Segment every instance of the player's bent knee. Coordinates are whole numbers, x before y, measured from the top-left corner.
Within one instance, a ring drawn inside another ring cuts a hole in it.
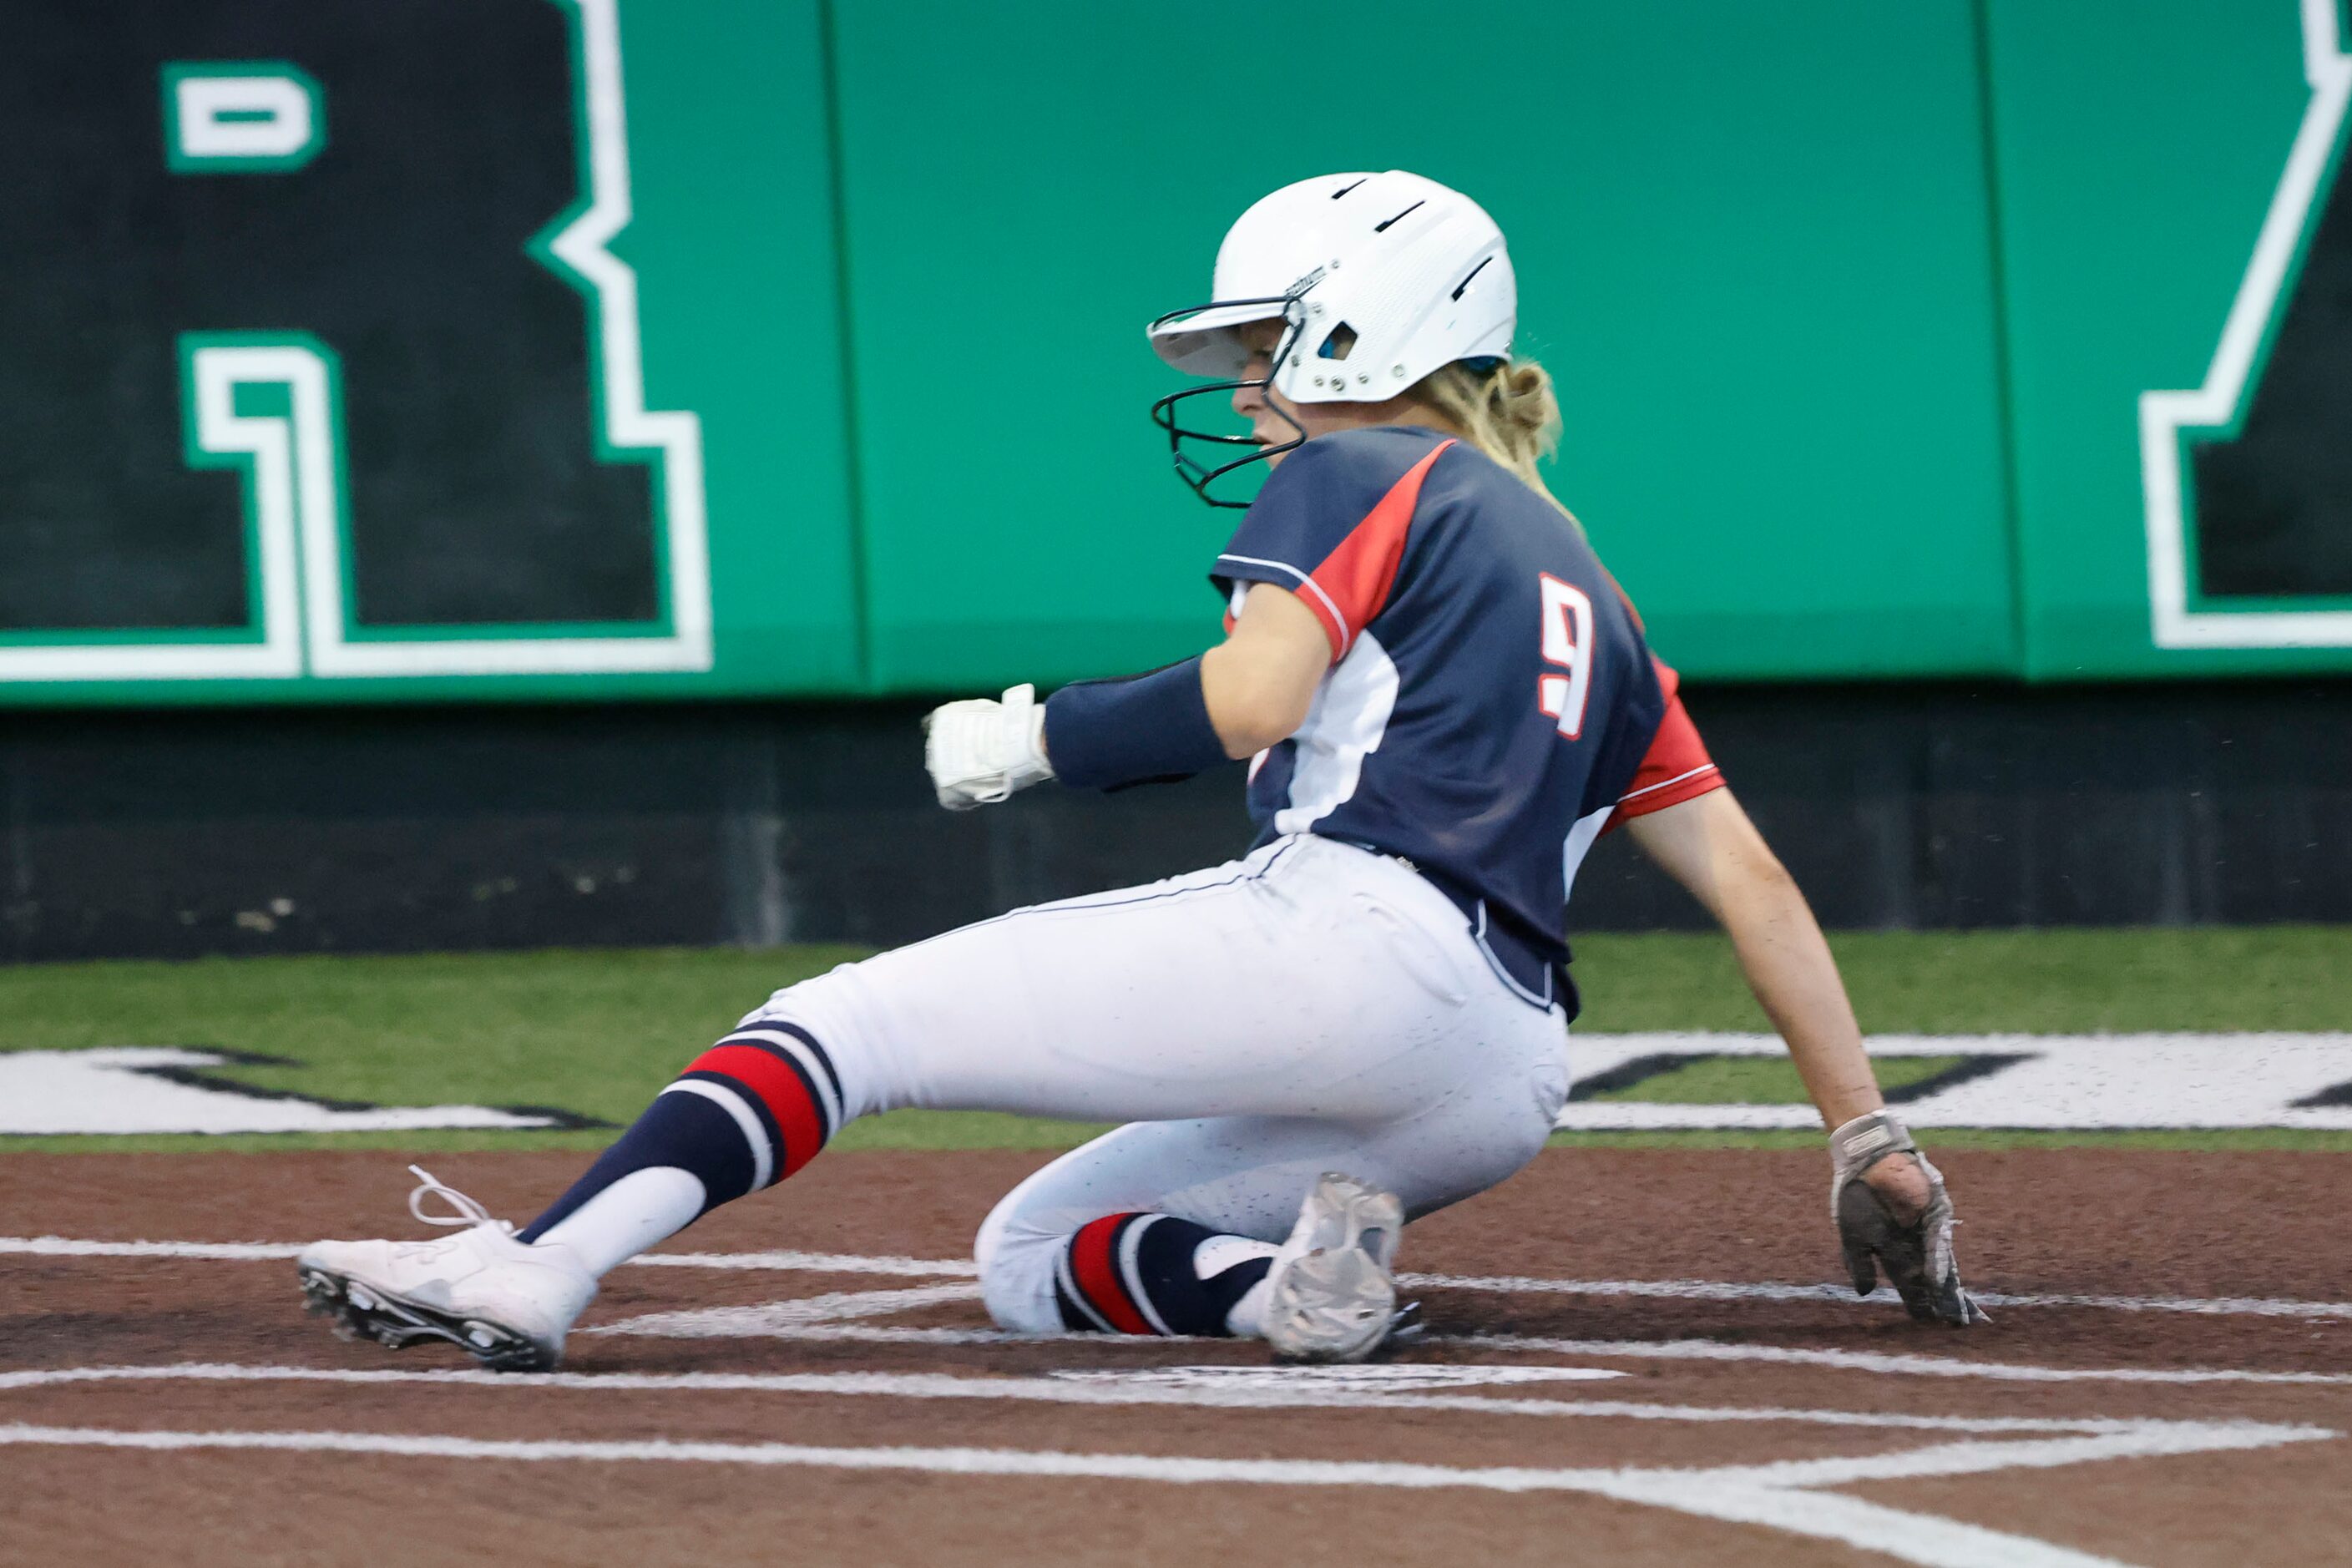
[[[997,1204],[975,1237],[974,1252],[985,1305],[995,1326],[1010,1332],[1036,1335],[1057,1334],[1065,1331],[1055,1293],[1056,1262],[1066,1236],[1062,1231],[1023,1223],[1021,1215],[1023,1190],[1017,1189]]]
[[[1040,1234],[1007,1237],[980,1267],[983,1302],[994,1325],[1009,1332],[1028,1335],[1054,1335],[1066,1331],[1055,1293],[1056,1262],[1067,1237]]]
[[[1487,1166],[1462,1196],[1487,1190],[1525,1168],[1543,1151],[1557,1125],[1558,1105],[1540,1103],[1544,1097],[1539,1089],[1536,1105],[1485,1130],[1479,1142]]]
[[[866,1024],[859,1007],[853,964],[844,964],[829,973],[774,992],[763,1005],[745,1016],[733,1035],[768,1033],[782,1042],[788,1037],[803,1042],[824,1058],[828,1087],[837,1102],[841,1123],[892,1107],[889,1088],[873,1041],[874,1030]]]

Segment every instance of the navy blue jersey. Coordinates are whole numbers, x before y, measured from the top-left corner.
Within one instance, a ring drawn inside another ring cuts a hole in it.
[[[1717,782],[1691,730],[1685,745],[1654,760],[1662,730],[1688,731],[1632,610],[1576,528],[1541,496],[1470,445],[1423,428],[1383,426],[1324,435],[1292,451],[1269,478],[1211,575],[1234,606],[1252,583],[1273,583],[1295,594],[1321,621],[1334,658],[1299,731],[1253,763],[1248,800],[1260,841],[1307,831],[1405,858],[1459,902],[1504,974],[1537,1000],[1551,1000],[1553,970],[1566,960],[1565,909],[1578,866],[1626,795],[1640,791],[1643,806],[1670,805]],[[1679,766],[1695,753],[1706,777]]]

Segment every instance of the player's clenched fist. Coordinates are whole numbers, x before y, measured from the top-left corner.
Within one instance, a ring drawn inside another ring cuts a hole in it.
[[[926,717],[926,763],[940,804],[952,811],[1006,800],[1013,792],[1055,776],[1044,749],[1045,708],[1036,702],[1034,686],[1024,684],[1007,689],[1001,700],[968,700],[945,704]]]

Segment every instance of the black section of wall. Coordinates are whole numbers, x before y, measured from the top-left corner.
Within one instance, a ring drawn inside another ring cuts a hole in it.
[[[1237,771],[1104,798],[1044,785],[1003,806],[954,816],[936,808],[920,765],[919,703],[872,706],[13,716],[0,740],[0,959],[835,939],[895,944],[1026,902],[1168,875],[1231,857],[1246,844]],[[1906,688],[1701,689],[1690,705],[1738,791],[1832,927],[2352,921],[2352,684],[2040,691]],[[1575,892],[1583,930],[1703,924],[1699,910],[1614,834],[1590,858]]]
[[[2242,428],[2232,439],[2198,442],[2191,447],[2195,535],[2203,589],[2213,595],[2345,595],[2352,590],[2352,381],[2344,372],[2352,360],[2352,183],[2336,177],[2327,186],[2326,203],[2294,279],[2294,290],[2263,361]]]
[[[415,0],[387,7],[319,5],[305,0],[113,0],[100,7],[50,4],[11,7],[0,67],[0,142],[13,152],[0,232],[0,630],[227,627],[251,617],[239,474],[192,468],[184,453],[178,340],[182,333],[309,332],[341,358],[356,617],[364,626],[649,621],[659,613],[649,469],[596,459],[586,300],[524,249],[582,195],[566,16],[543,0]],[[285,60],[310,72],[324,92],[325,151],[291,173],[172,173],[166,167],[161,71],[166,63]]]

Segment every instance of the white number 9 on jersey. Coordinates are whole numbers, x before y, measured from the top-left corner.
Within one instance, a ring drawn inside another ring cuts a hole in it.
[[[1548,574],[1541,574],[1539,584],[1541,602],[1541,653],[1544,663],[1564,668],[1566,674],[1544,673],[1538,679],[1538,702],[1541,711],[1556,720],[1559,733],[1572,741],[1580,736],[1589,696],[1591,679],[1592,605],[1585,592]]]

